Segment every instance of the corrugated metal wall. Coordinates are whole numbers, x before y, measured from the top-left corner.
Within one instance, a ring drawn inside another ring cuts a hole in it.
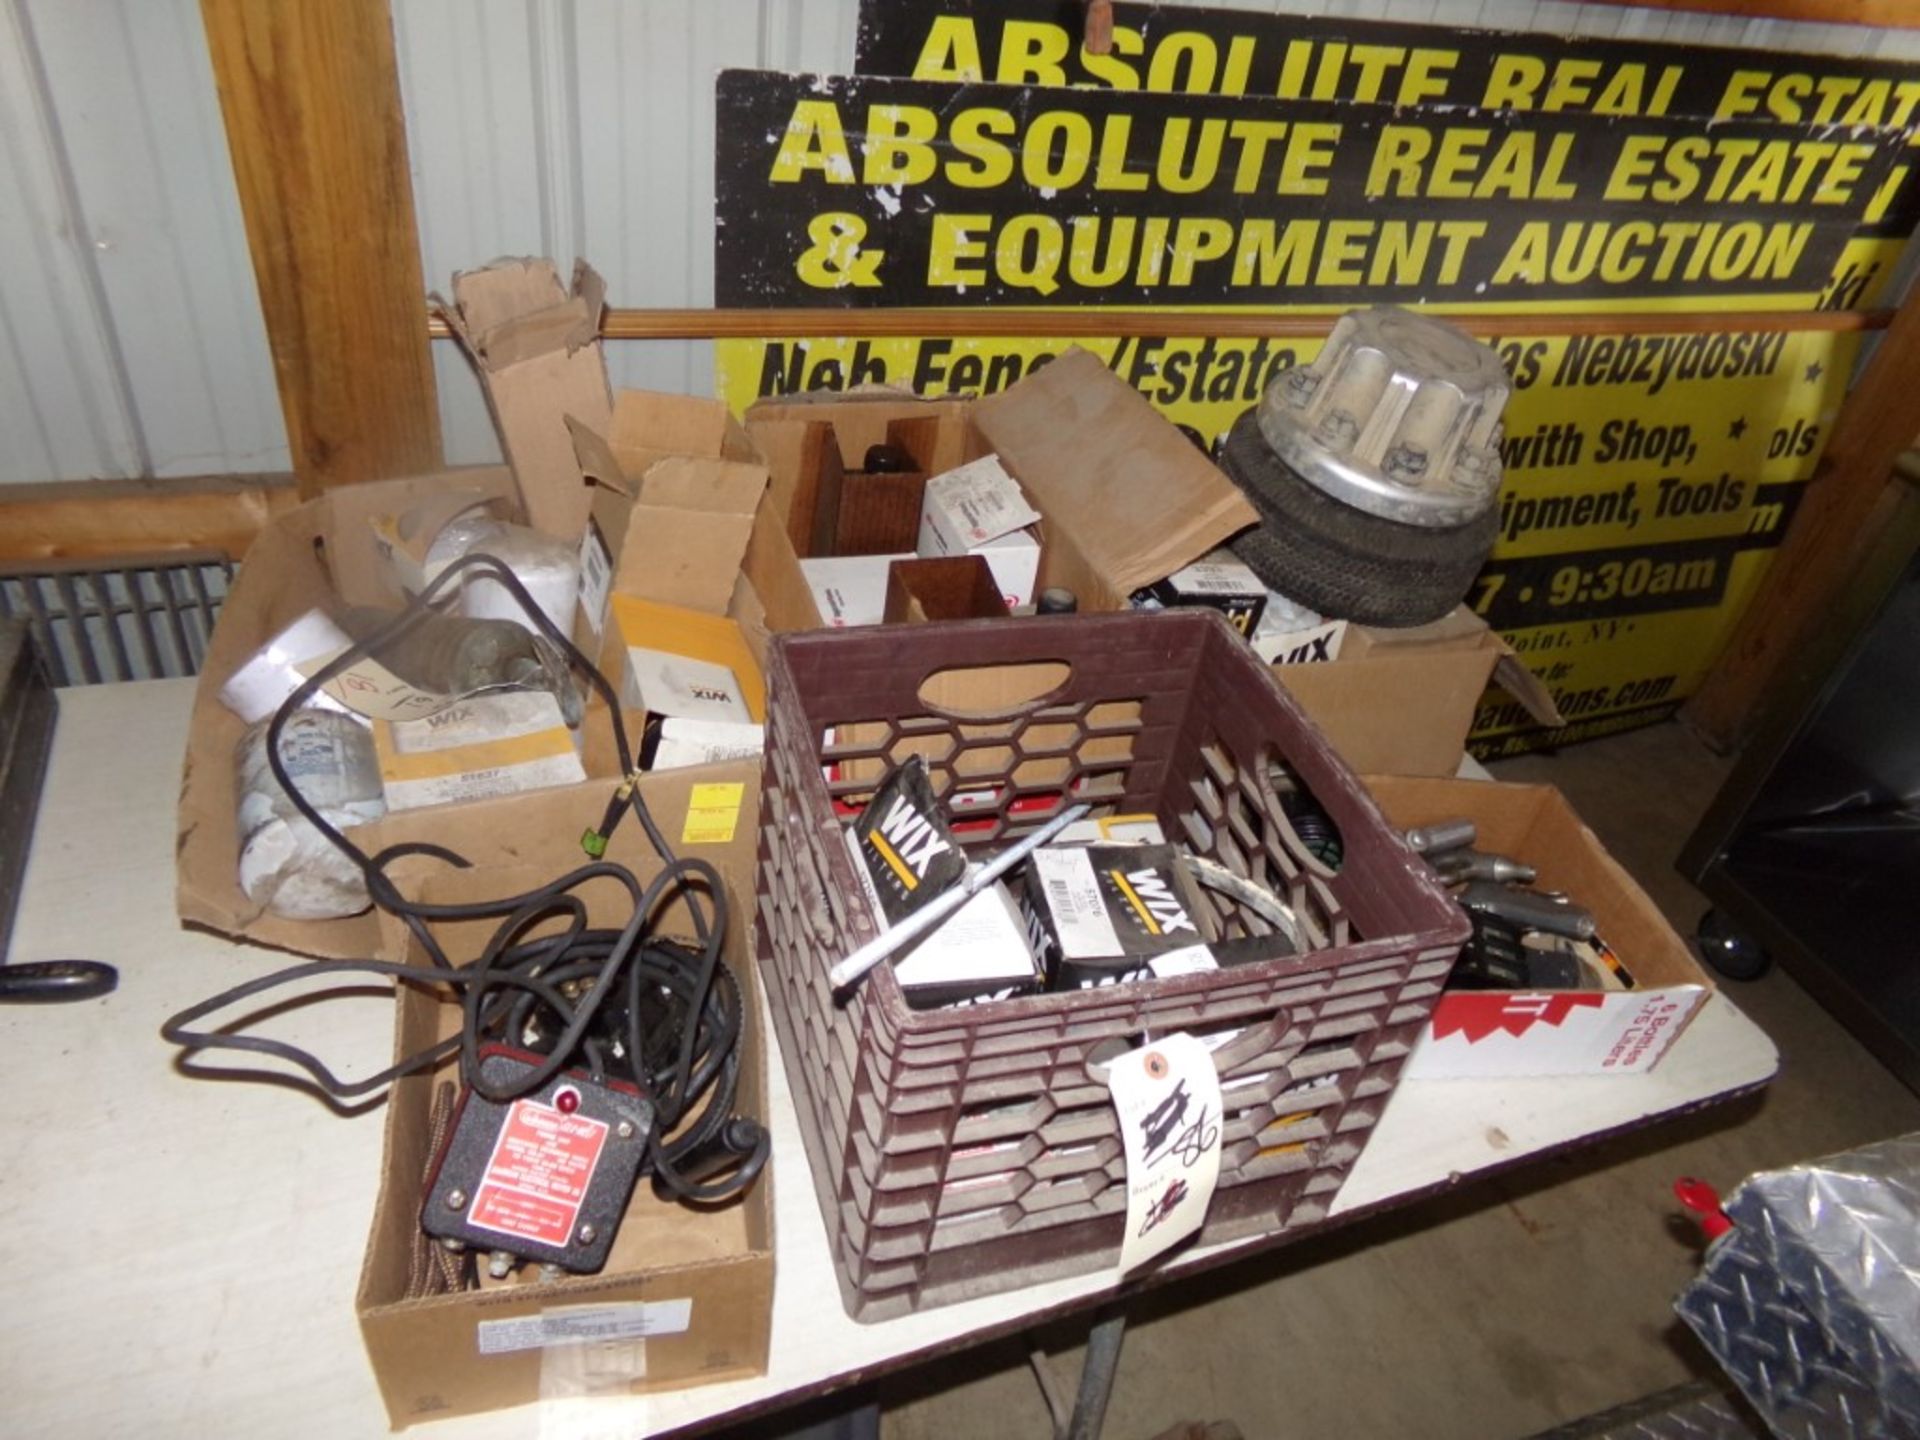
[[[283,470],[289,463],[196,0],[0,0],[0,192],[15,198],[0,214],[0,481]],[[726,67],[838,72],[851,68],[858,0],[392,0],[427,280],[442,288],[454,270],[503,254],[586,255],[606,274],[613,303],[638,306],[711,304],[713,74]],[[1920,34],[1530,0],[1241,0],[1235,8],[1920,59]],[[449,461],[478,461],[498,455],[477,389],[458,351],[447,341],[434,347]],[[610,346],[615,383],[703,391],[711,388],[711,346],[677,342]]]

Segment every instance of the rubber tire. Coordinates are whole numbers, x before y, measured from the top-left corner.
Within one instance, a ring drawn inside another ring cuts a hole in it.
[[[1488,557],[1498,533],[1498,506],[1457,527],[1426,527],[1404,524],[1367,513],[1325,495],[1275,456],[1259,431],[1255,409],[1249,409],[1236,421],[1223,446],[1221,468],[1249,498],[1263,523],[1230,541],[1231,549],[1272,589],[1329,617],[1394,628],[1416,626],[1442,618],[1461,602]]]

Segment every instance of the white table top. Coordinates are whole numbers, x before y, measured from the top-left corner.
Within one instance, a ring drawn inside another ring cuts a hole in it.
[[[180,929],[172,916],[174,804],[191,694],[189,681],[162,681],[67,690],[10,959],[101,958],[121,966],[120,990],[101,1001],[58,1007],[0,1007],[0,1049],[7,1077],[0,1215],[11,1277],[0,1313],[0,1382],[9,1433],[267,1434],[342,1437],[383,1432],[387,1425],[360,1339],[352,1302],[375,1191],[382,1131],[377,1108],[345,1120],[316,1098],[289,1087],[187,1078],[156,1031],[163,1018],[204,995],[283,964],[286,957]],[[877,1371],[1111,1291],[1107,1277],[1081,1277],[864,1327],[843,1316],[782,1066],[772,1064],[778,1256],[771,1371],[766,1377],[641,1398],[529,1407],[413,1428],[421,1439],[660,1434]],[[1763,1084],[1778,1066],[1774,1046],[1724,996],[1715,996],[1654,1073],[1642,1076],[1493,1082],[1429,1081],[1403,1084],[1332,1210],[1347,1215]],[[392,1001],[371,988],[359,999],[320,1006],[277,1032],[322,1047],[340,1074],[366,1074],[388,1059]],[[1218,1262],[1246,1244],[1183,1257],[1175,1272]]]

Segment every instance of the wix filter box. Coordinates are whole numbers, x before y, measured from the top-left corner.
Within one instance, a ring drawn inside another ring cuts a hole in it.
[[[872,885],[877,906],[887,925],[897,924],[961,880],[968,862],[956,841],[933,791],[924,762],[916,755],[887,775],[853,826],[854,854],[863,875]]]
[[[1049,968],[1053,989],[1076,989],[1135,977],[1157,957],[1205,946],[1213,937],[1181,854],[1171,845],[1098,844],[1041,848],[1029,866],[1026,899],[1036,949]]]
[[[1207,607],[1219,610],[1243,637],[1253,636],[1269,601],[1267,588],[1248,566],[1229,551],[1220,548],[1136,593],[1132,601],[1139,608]]]
[[[983,1002],[1032,993],[1040,988],[1045,976],[1029,944],[1021,909],[1004,882],[998,882],[979,891],[953,915],[890,962],[908,1005],[919,1010]],[[857,861],[855,871],[877,915],[887,914],[856,828],[848,830],[846,840]]]

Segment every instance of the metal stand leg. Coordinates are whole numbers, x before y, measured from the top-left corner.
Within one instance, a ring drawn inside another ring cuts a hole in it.
[[[1124,1310],[1115,1308],[1098,1314],[1090,1332],[1073,1413],[1064,1433],[1064,1440],[1099,1440],[1117,1372],[1126,1323]]]

